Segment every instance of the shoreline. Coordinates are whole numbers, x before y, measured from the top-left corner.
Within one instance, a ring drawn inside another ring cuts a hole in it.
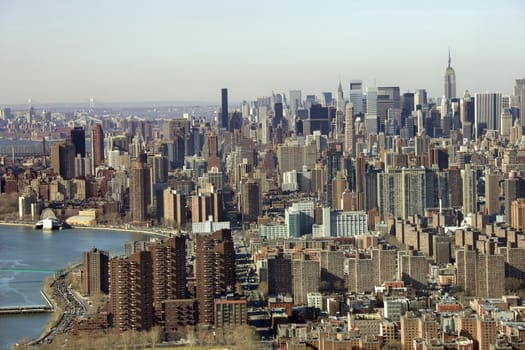
[[[34,345],[46,338],[53,331],[55,326],[61,319],[64,315],[64,311],[59,306],[54,297],[54,295],[48,296],[45,290],[47,285],[50,289],[56,281],[54,277],[49,284],[47,278],[44,282],[41,290],[41,294],[46,302],[53,307],[53,311],[43,328],[40,335],[34,339],[31,340],[25,344],[20,344],[30,346]]]
[[[178,233],[175,231],[167,231],[151,229],[144,229],[127,227],[123,226],[121,227],[97,225],[95,226],[70,226],[71,229],[93,230],[100,231],[110,231],[126,233],[133,233],[142,234],[154,237],[170,238]],[[45,291],[46,282],[47,278],[45,278],[40,290],[43,301],[47,303],[47,301],[42,294],[44,293],[54,305],[53,306],[54,309],[49,318],[41,330],[40,334],[29,340],[22,345],[26,346],[32,346],[50,334],[54,326],[63,315],[63,311],[60,310],[56,301],[53,296],[48,295]],[[0,227],[4,226],[30,228],[35,231],[43,231],[34,228],[34,224],[23,222],[14,222],[0,221]],[[14,345],[10,345],[8,349],[12,349]],[[70,228],[62,230],[55,230],[58,231],[66,231]],[[53,282],[55,281],[55,277],[51,277]],[[61,316],[57,315],[61,312]]]
[[[144,234],[157,236],[168,237],[178,234],[170,231],[165,231],[150,229],[130,228],[125,226],[121,227],[109,226],[95,225],[97,226],[70,226],[71,229],[94,230],[102,230],[123,232]],[[0,226],[13,226],[34,228],[34,224],[0,221]]]
[[[0,226],[11,226],[28,227],[34,227],[34,224],[24,223],[8,222],[4,221],[0,221]]]
[[[74,229],[93,230],[103,230],[123,232],[138,233],[152,235],[156,235],[166,237],[170,237],[175,233],[167,232],[150,230],[135,228],[118,227],[110,226],[100,226],[70,226]]]

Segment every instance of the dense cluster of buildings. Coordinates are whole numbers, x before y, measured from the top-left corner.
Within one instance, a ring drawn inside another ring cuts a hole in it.
[[[155,325],[161,326],[166,338],[175,339],[185,331],[185,327],[192,326],[199,322],[205,324],[216,324],[215,304],[226,305],[244,303],[244,312],[246,312],[246,300],[241,301],[227,296],[233,296],[235,284],[235,254],[230,230],[221,230],[213,233],[198,235],[192,240],[191,253],[187,254],[187,236],[179,236],[163,241],[155,240],[148,242],[129,242],[126,247],[126,255],[109,259],[108,253],[95,249],[83,253],[82,283],[83,291],[86,295],[109,294],[109,306],[98,310],[98,315],[103,314],[108,317],[100,323],[100,317],[80,321],[76,329],[94,329],[109,325],[119,332],[130,330],[140,331],[148,330]],[[245,318],[232,321],[232,325],[246,323]],[[220,319],[221,324],[231,322],[227,315]]]
[[[46,206],[53,208],[62,219],[92,208],[99,223],[125,223],[138,226],[161,226],[192,234],[146,245],[125,257],[109,259],[102,251],[90,251],[84,258],[83,290],[109,293],[108,317],[117,331],[147,329],[158,323],[171,338],[184,326],[199,323],[219,325],[239,319],[250,321],[247,299],[235,298],[235,255],[229,227],[256,232],[250,252],[259,282],[267,286],[269,318],[275,335],[292,349],[315,343],[321,349],[374,348],[399,341],[403,349],[441,348],[454,341],[457,349],[515,347],[515,335],[524,339],[520,298],[500,299],[513,283],[522,289],[525,278],[525,140],[525,79],[516,80],[512,96],[497,92],[456,95],[456,75],[449,60],[445,73],[443,97],[431,100],[424,89],[403,93],[398,86],[363,87],[361,80],[351,80],[347,97],[340,82],[335,99],[329,92],[303,97],[300,90],[268,96],[230,108],[227,89],[221,89],[221,106],[212,119],[188,115],[181,118],[145,118],[88,112],[67,114],[43,112],[2,110],[0,124],[3,135],[32,138],[39,146],[12,146],[11,153],[2,152],[1,192],[19,194],[19,219],[34,220]],[[453,288],[485,306],[467,314],[466,305],[454,310],[445,328],[444,313],[427,311],[433,300],[429,294],[418,304],[417,293],[433,287]],[[398,316],[374,315],[381,298],[386,315],[401,310]],[[301,317],[294,315],[293,308],[302,308]],[[390,302],[391,292],[401,301]],[[402,248],[390,246],[391,238]],[[315,321],[328,314],[321,324]],[[99,272],[90,271],[97,264]]]

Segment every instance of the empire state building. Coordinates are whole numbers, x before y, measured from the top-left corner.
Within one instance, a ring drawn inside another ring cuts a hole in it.
[[[448,66],[445,73],[444,80],[444,96],[447,101],[449,101],[452,99],[456,98],[456,77],[454,69],[451,66],[451,62],[450,49],[449,51]]]

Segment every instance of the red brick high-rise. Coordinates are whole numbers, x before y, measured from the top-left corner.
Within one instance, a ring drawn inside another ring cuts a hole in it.
[[[235,253],[230,230],[221,230],[208,235],[198,235],[195,239],[195,259],[196,294],[198,305],[198,318],[200,323],[210,324],[214,324],[214,299],[228,291],[233,291],[235,283]]]
[[[151,178],[149,169],[146,164],[146,159],[145,154],[140,154],[130,172],[130,185],[129,189],[130,205],[130,213],[133,222],[142,222],[146,221],[148,215],[147,211],[148,205],[151,200]]]
[[[93,167],[92,167],[94,172],[96,166],[104,164],[104,135],[102,127],[100,124],[96,124],[91,131],[91,155]]]
[[[112,315],[114,328],[119,332],[130,330],[147,330],[154,324],[160,325],[169,338],[170,333],[175,333],[185,326],[194,324],[196,320],[194,308],[195,300],[187,299],[186,278],[186,236],[177,236],[169,239],[163,243],[159,242],[152,242],[148,245],[147,250],[138,252],[127,258],[114,259],[110,261],[109,268],[110,311]],[[213,307],[213,299],[210,306]]]
[[[67,180],[74,178],[75,174],[74,160],[75,156],[75,147],[69,140],[66,142],[59,143],[55,143],[51,146],[50,155],[51,161],[51,165],[55,174],[62,176],[62,178]]]
[[[187,297],[186,288],[186,266],[185,262],[186,252],[186,237],[181,236],[168,239],[165,243],[156,242],[149,245],[148,249],[151,254],[152,260],[152,284],[153,304],[155,316],[155,322],[162,324],[164,321],[162,302],[166,300],[184,299]]]
[[[152,265],[151,252],[143,251],[134,254],[127,258],[114,259],[109,262],[109,289],[110,300],[109,304],[112,317],[112,323],[117,332],[123,332],[129,330],[141,331],[150,329],[153,324]]]
[[[81,278],[82,288],[87,295],[94,295],[102,293],[108,293],[109,290],[108,285],[108,271],[109,253],[106,251],[101,251],[95,248],[88,252],[83,252],[82,263],[83,261]]]
[[[186,196],[179,191],[177,191],[170,187],[164,190],[162,198],[163,202],[163,215],[164,225],[171,227],[181,226],[186,223]]]
[[[460,169],[456,166],[451,166],[447,169],[448,177],[448,185],[449,201],[450,207],[461,207],[463,203],[462,192],[463,194],[462,186],[462,182],[461,173]]]
[[[222,191],[212,191],[211,193],[201,192],[197,195],[193,195],[191,199],[192,217],[192,222],[195,223],[208,221],[208,220],[211,215],[214,222],[222,221],[223,217],[223,200]]]

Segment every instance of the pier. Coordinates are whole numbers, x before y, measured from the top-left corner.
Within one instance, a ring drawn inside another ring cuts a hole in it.
[[[45,313],[54,312],[53,308],[47,305],[30,305],[26,306],[12,306],[0,307],[0,315],[18,314],[41,313]]]
[[[54,312],[55,309],[51,300],[46,294],[42,289],[41,294],[43,298],[47,305],[34,305],[12,306],[0,306],[0,315],[28,314],[33,313],[47,313]]]

